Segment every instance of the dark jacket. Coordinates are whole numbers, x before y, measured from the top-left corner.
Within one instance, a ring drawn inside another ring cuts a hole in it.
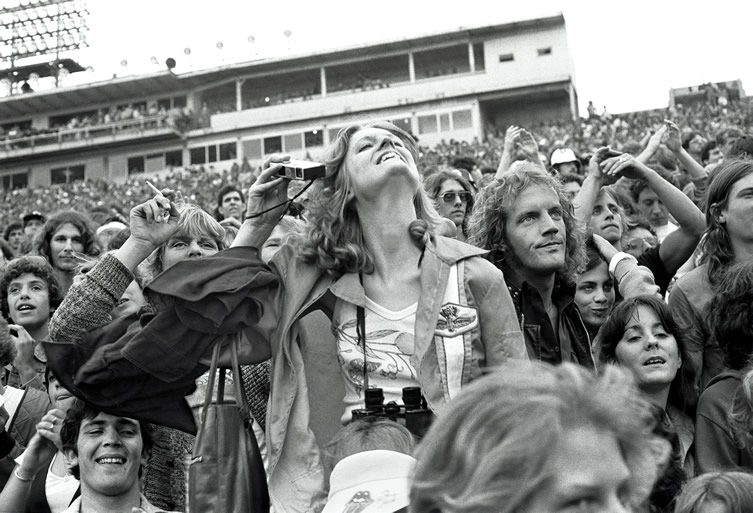
[[[508,285],[518,317],[530,358],[553,364],[569,361],[594,369],[596,364],[591,348],[591,341],[578,309],[573,301],[574,287],[556,285],[553,300],[559,311],[557,332],[552,328],[541,297],[537,289],[523,281],[519,288]]]
[[[739,471],[750,472],[753,467],[753,455],[750,450],[740,448],[731,429],[728,417],[741,383],[741,373],[737,371],[725,371],[713,378],[699,399],[696,417],[695,444],[696,470],[698,474],[710,472],[727,471]]]

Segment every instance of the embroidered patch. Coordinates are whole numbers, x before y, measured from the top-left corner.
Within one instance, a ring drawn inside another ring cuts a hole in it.
[[[477,309],[472,307],[451,303],[446,303],[441,307],[435,330],[435,335],[446,337],[456,337],[475,328],[478,324],[478,316]]]

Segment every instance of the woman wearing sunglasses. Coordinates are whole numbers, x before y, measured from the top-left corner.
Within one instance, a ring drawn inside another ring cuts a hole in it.
[[[438,212],[441,216],[450,220],[455,224],[457,232],[455,238],[462,241],[466,241],[467,233],[467,221],[470,217],[474,201],[470,184],[459,171],[454,170],[442,170],[425,178],[424,188],[434,201]]]

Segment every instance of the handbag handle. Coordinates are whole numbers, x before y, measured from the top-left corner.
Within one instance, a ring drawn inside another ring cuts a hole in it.
[[[238,347],[240,343],[239,337],[235,336],[230,345],[232,361],[232,366],[231,370],[233,377],[233,381],[236,394],[236,403],[242,415],[244,422],[248,422],[251,417],[250,409],[241,385],[242,381],[238,353]],[[200,421],[200,425],[194,447],[198,447],[200,442],[203,437],[204,429],[202,429],[205,424],[208,410],[213,395],[218,367],[219,357],[221,350],[221,343],[217,342],[214,346],[212,360],[210,365],[209,376]],[[222,369],[221,378],[222,382],[218,384],[218,402],[222,402],[224,398],[224,387],[225,369]]]

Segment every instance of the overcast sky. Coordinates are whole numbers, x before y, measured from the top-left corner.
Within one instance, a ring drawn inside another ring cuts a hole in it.
[[[522,2],[478,0],[313,0],[88,0],[90,48],[81,52],[80,61],[96,70],[89,80],[164,70],[164,60],[171,56],[178,61],[177,73],[263,57],[305,53],[470,27],[488,25],[562,12],[565,16],[582,114],[589,99],[613,113],[666,106],[669,88],[740,78],[753,93],[753,69],[750,65],[753,3],[747,0],[681,1],[672,0],[572,1],[528,0]],[[184,54],[186,47],[191,49],[190,57]],[[151,64],[153,56],[159,64]]]

